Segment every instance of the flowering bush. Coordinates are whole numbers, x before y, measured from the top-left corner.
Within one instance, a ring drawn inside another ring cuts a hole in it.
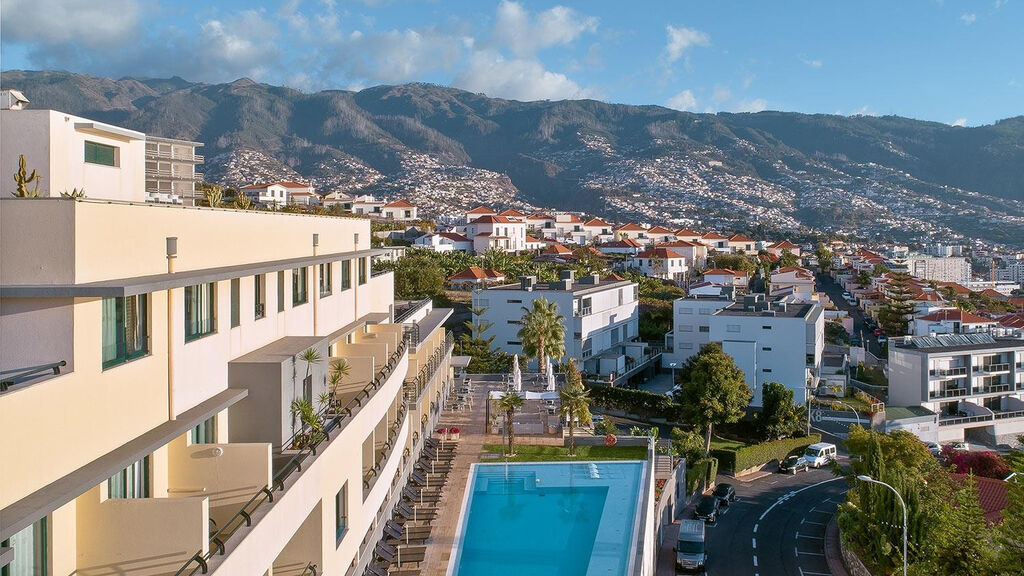
[[[943,446],[941,458],[954,473],[963,474],[971,473],[977,476],[1000,479],[1004,478],[1010,474],[1010,467],[1003,458],[992,452],[974,452],[954,451],[950,446]]]

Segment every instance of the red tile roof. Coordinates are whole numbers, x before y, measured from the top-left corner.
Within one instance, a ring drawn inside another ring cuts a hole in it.
[[[503,216],[521,218],[525,218],[526,216],[525,214],[517,210],[513,209],[508,209],[499,213],[499,215]]]
[[[728,240],[728,238],[722,235],[718,234],[714,232],[709,232],[702,235],[701,236],[702,239],[713,240]]]
[[[1007,492],[1009,487],[1006,482],[1002,480],[978,476],[973,476],[978,492],[979,505],[983,511],[986,522],[990,524],[999,524],[1002,519],[1001,511],[1008,506]],[[952,474],[951,477],[958,482],[966,483],[968,474]]]
[[[661,226],[655,226],[646,231],[650,234],[671,235],[675,235],[674,231],[673,231]]]
[[[557,222],[566,223],[583,223],[583,221],[577,216],[573,214],[562,214],[555,218]]]
[[[538,212],[532,214],[527,217],[527,219],[536,220],[554,220],[554,218],[547,214]]]
[[[1024,328],[1024,313],[1012,313],[999,317],[997,320],[1000,325],[1010,328]]]
[[[703,276],[712,275],[727,275],[735,277],[746,277],[748,272],[740,271],[736,271],[729,269],[711,269],[703,272]]]
[[[606,242],[598,245],[598,248],[642,248],[644,245],[631,238],[626,238],[620,241]]]
[[[802,267],[796,266],[790,266],[786,267],[781,267],[772,274],[778,274],[795,273],[797,276],[807,278],[813,278],[813,273],[809,270]]]
[[[631,232],[636,232],[645,231],[645,229],[637,224],[633,223],[628,223],[615,228],[616,232],[624,231]]]
[[[937,281],[935,283],[937,287],[944,288],[949,287],[953,288],[954,293],[960,295],[967,295],[971,293],[969,289],[958,283],[954,282],[945,282]]]
[[[771,249],[799,249],[799,246],[787,240],[783,240],[772,244],[767,248]]]
[[[658,247],[678,248],[683,247],[699,247],[706,246],[700,243],[681,240],[675,240],[673,241],[664,242],[657,244]]]
[[[567,255],[572,254],[572,251],[563,245],[557,243],[553,243],[546,246],[542,251],[542,252],[546,254],[550,254]]]
[[[757,255],[759,259],[764,262],[772,262],[772,263],[780,261],[780,257],[770,253],[761,253]]]
[[[637,255],[638,258],[652,258],[675,259],[680,259],[685,257],[668,248],[660,247],[656,247],[645,250]]]
[[[471,280],[504,279],[505,275],[492,269],[485,269],[475,266],[471,266],[449,277],[449,280]]]
[[[241,189],[263,189],[273,185],[279,185],[288,188],[310,188],[311,185],[293,181],[276,181],[263,184],[255,184],[242,187]]]
[[[442,232],[437,234],[438,235],[451,240],[459,242],[468,242],[471,240],[464,235],[456,233],[450,232]]]
[[[1007,296],[991,288],[987,288],[979,293],[984,296],[995,299],[1002,300]]]
[[[584,223],[584,227],[611,227],[611,224],[602,220],[598,218],[592,218]]]
[[[515,220],[510,218],[506,216],[492,215],[485,215],[473,220],[473,223],[488,223],[492,224],[497,223],[514,223],[523,224],[519,220]]]
[[[496,212],[492,209],[488,207],[482,206],[478,206],[468,211],[467,214],[495,214]]]
[[[538,243],[542,241],[531,236],[526,234],[525,238],[525,242],[530,243]]]
[[[404,200],[400,199],[400,200],[393,201],[384,205],[385,208],[415,208],[414,205]]]
[[[966,324],[982,324],[980,323],[990,324],[996,321],[969,313],[959,309],[942,309],[917,319],[933,322],[956,321]]]
[[[731,242],[755,242],[755,240],[745,235],[739,233],[735,233],[727,239]]]
[[[687,237],[694,236],[698,237],[702,235],[695,231],[688,229],[682,228],[675,231],[674,234],[677,236],[683,236]]]

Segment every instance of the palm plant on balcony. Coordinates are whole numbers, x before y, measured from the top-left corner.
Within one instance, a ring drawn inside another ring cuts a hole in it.
[[[317,442],[323,433],[324,429],[323,425],[312,403],[307,398],[300,398],[292,401],[290,408],[293,415],[297,416],[302,424],[302,428],[301,432],[295,435],[292,448],[295,449],[303,449]]]
[[[544,298],[538,298],[532,302],[531,307],[523,307],[522,326],[517,334],[522,344],[524,355],[538,360],[538,366],[543,367],[548,356],[558,359],[565,355],[564,337],[565,329],[563,324],[564,319],[558,312],[557,304]]]
[[[589,393],[583,385],[581,375],[576,365],[575,359],[570,359],[566,371],[566,385],[559,391],[560,405],[559,414],[566,418],[569,431],[569,457],[575,456],[574,429],[577,423],[583,426],[589,425],[591,421],[591,415],[589,411],[590,400]]]
[[[523,405],[523,399],[515,391],[508,391],[498,399],[497,407],[505,414],[505,427],[507,432],[508,442],[508,456],[515,456],[514,447],[514,412]]]
[[[350,375],[351,366],[345,359],[337,358],[330,361],[328,378],[329,394],[329,405],[332,411],[336,411],[341,406],[337,395],[337,390],[344,380]]]

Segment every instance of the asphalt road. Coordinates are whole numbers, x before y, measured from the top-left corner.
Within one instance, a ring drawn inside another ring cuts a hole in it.
[[[865,313],[859,308],[849,305],[843,296],[843,288],[829,276],[817,274],[815,279],[819,291],[824,291],[839,310],[847,311],[854,320],[854,333],[861,335],[870,352],[877,357],[881,358],[881,348],[873,332],[864,325]]]
[[[824,555],[825,526],[841,501],[847,488],[845,480],[833,476],[830,470],[821,469],[790,475],[776,473],[745,483],[721,475],[717,481],[733,483],[738,497],[714,523],[707,525],[706,532],[709,559],[707,575],[713,576],[751,575],[760,576],[825,576],[830,574]],[[691,508],[685,511],[686,517],[693,517]],[[668,532],[665,537],[675,536],[675,532]]]

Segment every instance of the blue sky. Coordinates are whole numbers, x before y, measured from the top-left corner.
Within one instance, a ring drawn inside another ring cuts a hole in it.
[[[0,65],[5,69],[60,69],[110,76],[182,77],[192,81],[227,82],[243,76],[309,91],[330,88],[350,89],[414,81],[431,82],[513,99],[595,98],[612,102],[661,105],[697,112],[779,110],[819,113],[899,115],[953,124],[979,125],[1024,113],[1024,0],[825,2],[582,1],[578,2],[501,1],[287,0],[269,2],[162,0],[6,0],[0,6]]]

